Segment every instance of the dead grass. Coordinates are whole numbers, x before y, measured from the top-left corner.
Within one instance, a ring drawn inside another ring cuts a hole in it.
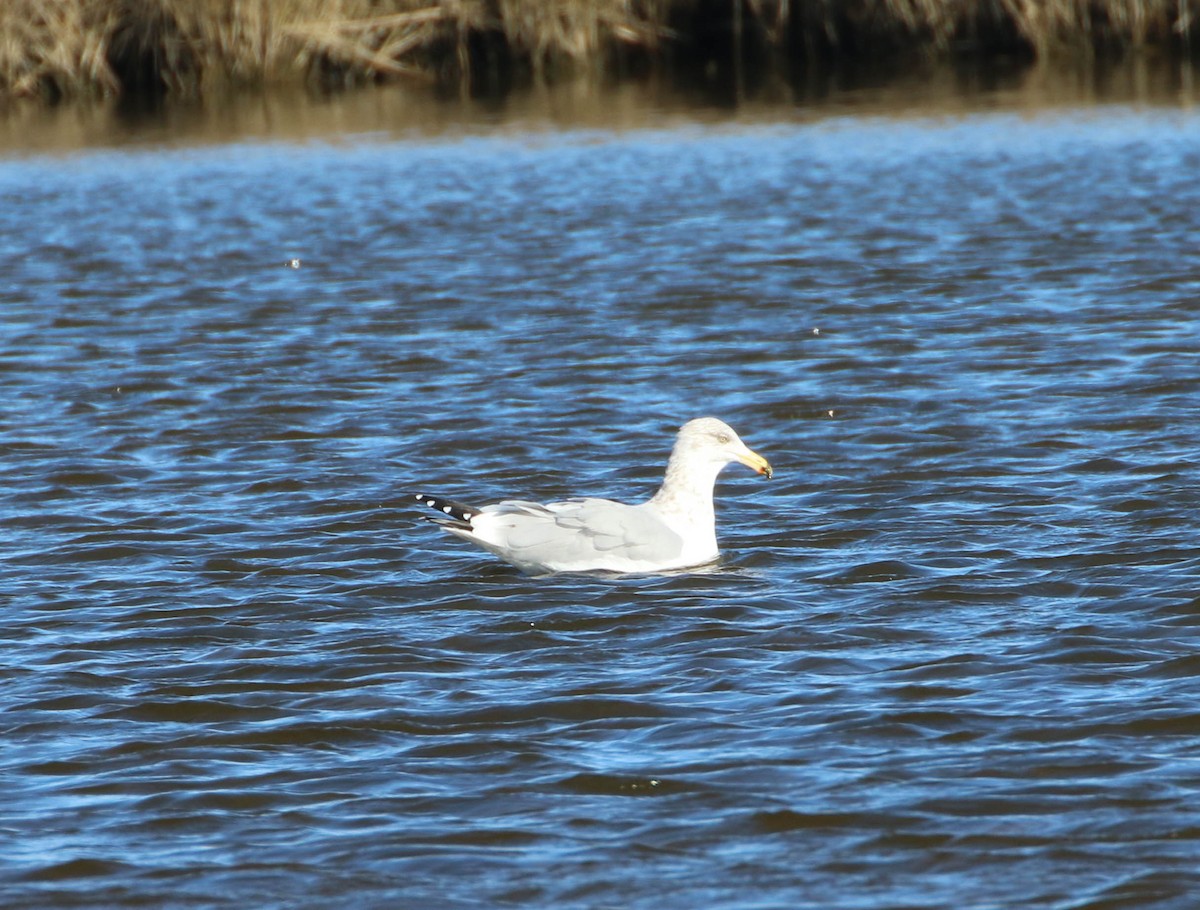
[[[1094,49],[1127,46],[1139,47],[1151,44],[1189,43],[1192,22],[1200,11],[1200,5],[1191,0],[1107,0],[1097,3],[1086,0],[1057,0],[1049,4],[1042,0],[1002,0],[1002,7],[1024,37],[1041,57],[1076,44],[1078,36],[1085,36],[1087,45]]]
[[[107,38],[117,26],[116,12],[100,3],[87,3],[80,0],[9,0],[0,5],[0,92],[14,97],[41,96],[58,86],[59,93],[86,87],[101,93],[115,93],[120,86],[107,60]]]
[[[775,54],[827,58],[922,48],[935,55],[1016,45],[1032,56],[1156,45],[1191,51],[1191,26],[1200,12],[1200,0],[0,0],[0,98],[31,97],[40,99],[142,92],[194,96],[214,86],[306,81],[311,84],[338,85],[393,79],[468,84],[481,54],[501,48],[505,66],[527,70],[534,79],[552,78],[563,72],[601,72],[621,48],[652,62],[667,44],[678,57],[713,58],[754,55],[766,49]]]

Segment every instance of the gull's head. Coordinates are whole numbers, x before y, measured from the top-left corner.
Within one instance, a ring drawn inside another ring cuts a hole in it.
[[[770,479],[774,473],[768,461],[747,447],[732,428],[719,419],[706,417],[691,420],[682,426],[677,436],[673,456],[679,455],[690,460],[705,461],[718,465],[718,469],[732,462],[739,462]]]

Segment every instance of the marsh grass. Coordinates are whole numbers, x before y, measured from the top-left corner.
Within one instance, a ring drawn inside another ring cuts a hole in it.
[[[301,81],[327,87],[396,79],[469,87],[502,71],[527,73],[533,80],[552,79],[565,72],[606,72],[618,61],[633,57],[652,65],[669,49],[670,59],[741,64],[765,55],[819,61],[915,52],[933,55],[1015,53],[1032,57],[1156,46],[1192,54],[1191,27],[1200,10],[1200,0],[1,0],[0,5],[0,98],[29,97],[52,101],[63,97],[128,93],[195,95],[218,85],[253,85]]]
[[[81,0],[9,0],[0,6],[0,91],[11,96],[30,96],[84,89],[105,93],[115,93],[121,87],[107,60],[110,37],[119,26],[117,11],[100,3],[88,3]]]

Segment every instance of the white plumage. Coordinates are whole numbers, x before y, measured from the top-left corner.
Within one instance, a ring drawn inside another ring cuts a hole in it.
[[[678,432],[662,485],[651,499],[635,506],[592,497],[542,504],[511,499],[477,508],[423,493],[414,494],[416,500],[441,513],[434,520],[442,529],[486,549],[506,561],[531,574],[597,571],[644,573],[697,566],[718,558],[712,491],[718,474],[726,465],[737,461],[770,478],[773,473],[768,461],[749,449],[729,426],[715,418],[697,418],[686,423]]]

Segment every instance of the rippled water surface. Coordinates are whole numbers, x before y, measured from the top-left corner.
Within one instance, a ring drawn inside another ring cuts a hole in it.
[[[1192,908],[1200,889],[1200,609],[1197,510],[1200,505],[1200,117],[1192,112],[1114,107],[1042,113],[677,124],[657,129],[488,132],[431,139],[345,136],[330,142],[105,151],[0,161],[0,443],[3,616],[0,901],[5,907],[1090,908]],[[705,413],[725,418],[778,469],[770,483],[734,465],[719,483],[720,566],[661,578],[528,577],[421,521],[404,494],[415,487],[470,502],[587,494],[637,500],[653,492],[677,424]]]

